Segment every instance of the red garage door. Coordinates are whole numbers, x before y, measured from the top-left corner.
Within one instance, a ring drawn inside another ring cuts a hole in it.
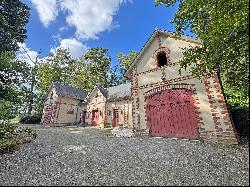
[[[154,136],[177,137],[182,138],[198,139],[198,123],[193,102],[192,91],[184,89],[173,89],[171,90],[166,90],[152,95],[148,97],[146,101],[147,103],[147,113],[149,129],[151,135]]]

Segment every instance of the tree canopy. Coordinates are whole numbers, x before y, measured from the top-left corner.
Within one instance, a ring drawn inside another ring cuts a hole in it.
[[[0,106],[1,110],[3,110],[0,114],[0,119],[6,119],[11,117],[15,113],[16,115],[19,106],[21,102],[23,93],[22,86],[26,81],[29,75],[29,68],[26,63],[16,59],[16,55],[15,52],[19,49],[18,43],[23,43],[26,37],[26,25],[28,22],[29,14],[29,10],[28,6],[23,3],[19,0],[1,0],[0,3],[0,60]],[[2,109],[5,108],[5,110]]]
[[[20,89],[18,88],[22,85],[21,84],[25,83],[28,76],[29,76],[28,73],[29,69],[25,63],[16,59],[15,58],[15,54],[12,52],[2,52],[0,56],[0,99],[8,100],[14,102],[14,101],[18,101],[18,96],[20,93]]]
[[[42,92],[46,92],[52,82],[59,82],[69,84],[71,83],[71,66],[74,62],[74,60],[67,49],[61,47],[59,48],[58,48],[46,58],[43,61],[38,68],[39,82],[39,86]]]
[[[127,79],[125,74],[128,69],[132,63],[134,59],[137,55],[138,53],[136,51],[132,51],[127,55],[126,55],[122,53],[121,52],[117,54],[119,64],[120,68],[120,73],[119,82],[120,84],[128,82],[127,81]]]
[[[249,53],[248,55],[249,37],[248,23],[249,15],[249,0],[211,0],[207,1],[201,0],[156,0],[156,5],[164,5],[168,7],[178,4],[179,6],[171,23],[175,23],[175,28],[177,35],[181,35],[188,29],[202,40],[202,45],[187,49],[184,49],[184,57],[179,61],[181,68],[185,68],[191,64],[196,64],[191,69],[191,73],[199,78],[205,74],[210,75],[214,69],[220,69],[221,76],[226,93],[230,102],[237,103],[244,106],[248,105],[248,93],[249,83],[248,79],[249,73]],[[205,62],[197,64],[196,61]],[[238,92],[237,96],[233,94]]]
[[[24,43],[24,41],[26,37],[26,24],[28,23],[29,15],[29,7],[25,4],[23,3],[19,0],[1,0],[0,3],[0,44],[1,42],[0,49],[0,53],[7,51],[17,51],[19,47],[18,48],[18,43]]]

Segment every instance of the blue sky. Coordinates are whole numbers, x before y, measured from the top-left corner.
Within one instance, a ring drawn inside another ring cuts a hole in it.
[[[132,50],[139,51],[152,33],[157,28],[164,29],[170,31],[174,31],[174,25],[169,23],[177,9],[177,6],[168,8],[161,6],[155,7],[154,0],[62,0],[58,1],[54,0],[21,0],[31,8],[29,22],[27,25],[27,38],[24,47],[30,52],[36,53],[40,48],[42,57],[47,56],[50,51],[61,45],[69,48],[73,56],[81,56],[88,48],[95,47],[99,47],[108,48],[112,61],[113,65],[117,63],[117,53],[120,52],[127,54]]]

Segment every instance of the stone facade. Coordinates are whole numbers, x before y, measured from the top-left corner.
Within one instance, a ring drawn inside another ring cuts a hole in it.
[[[81,121],[83,125],[93,126],[102,128],[106,127],[125,126],[141,132],[150,133],[147,103],[147,98],[153,95],[163,93],[173,90],[189,90],[193,98],[188,101],[192,108],[192,113],[197,124],[196,132],[199,139],[209,142],[220,143],[237,144],[238,140],[234,125],[231,119],[216,71],[211,77],[205,77],[198,79],[192,76],[189,72],[189,67],[179,73],[180,68],[177,62],[183,57],[183,48],[192,47],[203,44],[198,40],[184,36],[177,38],[174,34],[160,30],[156,30],[151,36],[128,70],[127,75],[131,82],[127,84],[117,86],[104,89],[100,86],[96,86],[85,98],[78,99],[59,95],[55,89],[51,89],[47,97],[45,104],[42,122],[47,123],[69,123]],[[185,121],[182,121],[182,129],[186,129]],[[169,130],[160,128],[165,132]],[[185,113],[186,119],[188,119],[187,113]],[[163,60],[168,63],[162,64]],[[80,91],[77,98],[80,98]]]
[[[116,109],[118,110],[118,124],[124,126],[131,128],[133,127],[132,120],[132,100],[130,99],[120,99],[122,100],[112,101],[107,101],[106,110],[107,111],[106,113],[107,117],[106,115],[107,126],[112,126],[112,119],[114,118],[113,114],[114,116],[113,110]]]
[[[106,108],[105,107],[106,103],[106,99],[101,92],[97,89],[92,92],[86,105],[87,105],[87,110],[86,123],[89,125],[93,124],[92,123],[92,111],[96,111],[95,110],[99,112],[98,124],[97,125],[98,127],[102,127],[102,129],[105,125]]]
[[[202,80],[192,77],[189,72],[189,68],[179,74],[179,66],[176,62],[183,57],[182,48],[188,47],[192,47],[196,45],[201,45],[201,42],[192,38],[186,37],[177,38],[172,34],[161,30],[157,30],[153,34],[137,57],[132,65],[128,70],[127,74],[131,81],[132,89],[133,107],[132,111],[133,117],[133,125],[134,129],[148,131],[148,124],[146,110],[146,96],[165,89],[182,88],[192,89],[195,108],[198,120],[198,125],[199,137],[205,141],[222,143],[237,144],[237,139],[233,124],[229,114],[216,72],[212,77],[204,77]],[[165,52],[168,64],[160,67],[158,66],[156,56],[161,51]]]
[[[78,122],[80,120],[82,112],[84,109],[84,105],[81,103],[85,98],[87,96],[87,92],[85,90],[74,88],[64,84],[54,83],[52,83],[47,92],[45,98],[43,113],[41,121],[41,124],[62,125]]]
[[[52,89],[45,101],[43,112],[43,115],[41,121],[42,125],[43,124],[64,125],[76,122],[80,120],[81,113],[84,107],[80,105],[80,100],[75,99],[66,97],[61,97],[56,94],[55,89]],[[46,120],[46,110],[47,108],[51,108],[51,114],[52,112],[51,118]]]
[[[98,128],[110,127],[114,126],[113,120],[114,118],[114,110],[117,110],[118,116],[118,123],[115,125],[130,127],[132,128],[132,103],[131,98],[130,96],[124,97],[117,97],[114,99],[110,99],[109,96],[109,88],[107,89],[101,89],[99,90],[96,86],[89,95],[84,103],[87,107],[86,113],[87,113],[85,121],[87,125],[92,125],[93,121],[93,112],[98,110],[97,127],[100,127]]]
[[[63,89],[50,87],[46,96],[44,105],[43,114],[41,121],[42,124],[59,125],[65,125],[70,124],[75,122],[79,122],[83,125],[94,126],[100,128],[116,126],[123,126],[132,128],[132,102],[130,94],[130,87],[126,87],[127,93],[119,95],[121,84],[117,88],[113,87],[106,89],[99,87],[101,86],[96,87],[83,99],[77,99],[70,96],[66,97],[65,94],[58,94],[57,92]],[[113,124],[114,114],[115,109],[117,113],[117,124]],[[92,124],[94,120],[95,124]],[[83,115],[85,116],[83,119]]]

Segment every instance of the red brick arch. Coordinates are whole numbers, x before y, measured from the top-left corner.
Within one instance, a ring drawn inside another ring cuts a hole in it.
[[[168,64],[169,66],[171,64],[170,57],[170,49],[166,47],[158,47],[160,48],[156,49],[153,55],[154,61],[155,59],[154,63],[155,61],[155,66],[158,67],[159,65],[158,64],[157,57],[160,52],[165,52],[166,54],[166,56]]]

